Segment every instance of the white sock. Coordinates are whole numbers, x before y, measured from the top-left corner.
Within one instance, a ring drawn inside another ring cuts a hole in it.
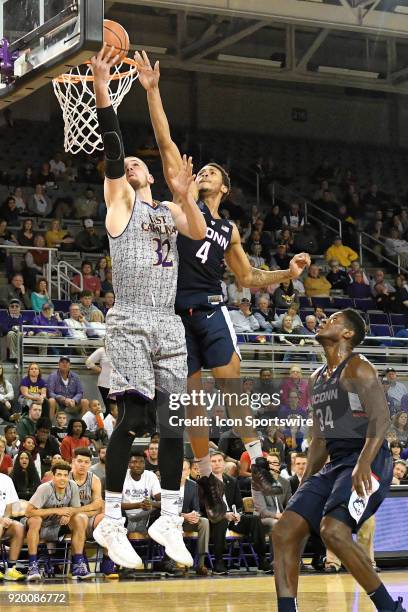
[[[210,455],[208,454],[200,459],[194,458],[194,462],[198,464],[200,473],[200,476],[204,476],[207,477],[211,475],[212,469],[210,457]]]
[[[119,493],[107,491],[105,493],[105,516],[113,520],[117,521],[122,520],[121,501],[122,503],[122,493]]]
[[[171,490],[162,489],[161,494],[161,514],[166,515],[179,516],[179,506],[180,492]]]
[[[258,440],[251,442],[245,444],[245,447],[248,452],[249,455],[251,460],[251,465],[255,463],[256,458],[264,456],[262,455],[262,451],[261,442]]]

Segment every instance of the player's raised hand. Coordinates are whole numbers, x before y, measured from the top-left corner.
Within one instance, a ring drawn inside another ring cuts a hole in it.
[[[305,253],[299,253],[292,258],[289,264],[289,268],[292,278],[298,278],[302,273],[306,267],[310,266],[311,260],[309,254]]]
[[[114,47],[104,44],[102,48],[97,55],[93,56],[90,61],[91,69],[96,83],[108,83],[110,79],[110,73],[111,69],[116,63],[120,57],[120,53],[118,53]]]
[[[139,81],[146,91],[148,91],[158,87],[160,76],[160,72],[159,61],[155,61],[154,68],[151,64],[148,56],[145,51],[140,52],[135,52],[134,59],[137,65],[137,69],[139,74]]]
[[[193,173],[193,167],[192,158],[184,155],[182,161],[182,165],[177,173],[171,168],[169,168],[169,187],[173,195],[183,199],[187,198],[196,176]]]

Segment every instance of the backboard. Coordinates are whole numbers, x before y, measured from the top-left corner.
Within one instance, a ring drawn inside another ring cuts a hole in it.
[[[104,0],[0,0],[0,110],[35,91],[72,66],[78,65],[89,59],[91,55],[101,47],[103,38]]]

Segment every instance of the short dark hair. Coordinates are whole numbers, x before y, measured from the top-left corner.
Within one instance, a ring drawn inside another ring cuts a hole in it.
[[[226,455],[220,451],[219,450],[215,450],[211,452],[210,453],[210,457],[219,456],[217,455],[222,456],[222,457],[225,462]]]
[[[93,292],[88,290],[83,290],[79,295],[80,298],[87,297],[93,297]]]
[[[159,441],[155,439],[153,440],[151,440],[148,445],[148,449],[152,444],[159,444]]]
[[[5,434],[12,429],[16,429],[16,426],[14,425],[7,425],[4,430],[4,432]]]
[[[131,459],[133,457],[140,457],[144,459],[145,461],[145,456],[143,452],[142,451],[134,450],[135,451],[131,451],[129,455],[129,459]]]
[[[215,162],[211,162],[207,164],[204,165],[206,165],[218,169],[222,176],[222,181],[224,186],[226,186],[228,190],[227,193],[223,194],[223,196],[221,200],[222,201],[226,198],[227,198],[231,190],[231,181],[229,175],[225,169],[219,164]]]
[[[79,447],[74,449],[74,457],[83,456],[87,457],[90,459],[92,459],[92,454],[90,450],[86,447]]]
[[[72,436],[73,434],[73,425],[78,422],[82,424],[82,430],[81,437],[83,437],[86,430],[86,424],[82,419],[78,418],[73,418],[68,422],[67,431],[67,435]]]
[[[51,472],[55,475],[56,471],[59,470],[67,471],[69,473],[71,470],[71,465],[64,461],[58,461],[58,462],[54,464],[51,468]]]
[[[52,426],[52,424],[51,420],[47,417],[40,417],[40,418],[37,422],[37,431],[40,429],[51,430]]]
[[[298,452],[296,456],[296,460],[298,458],[303,458],[307,459],[307,453],[303,452]]]
[[[364,339],[366,335],[366,325],[364,320],[360,314],[354,309],[350,308],[346,308],[342,313],[345,319],[347,324],[352,330],[354,334],[350,341],[353,348],[359,345]]]

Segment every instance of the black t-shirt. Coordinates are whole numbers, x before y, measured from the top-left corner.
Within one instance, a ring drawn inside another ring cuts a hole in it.
[[[67,434],[67,427],[63,427],[61,428],[57,426],[55,426],[51,428],[51,434],[61,443],[64,438]]]

